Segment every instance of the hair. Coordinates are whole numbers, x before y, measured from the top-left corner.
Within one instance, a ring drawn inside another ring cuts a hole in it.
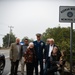
[[[32,42],[30,42],[29,44],[29,48],[31,44],[32,45],[34,46],[34,43]]]
[[[66,50],[62,50],[61,53],[62,55],[62,52],[65,57],[66,55]]]
[[[29,39],[27,38],[25,38],[24,41]]]
[[[51,39],[49,38],[46,40],[49,41]]]
[[[51,39],[49,40],[54,42],[54,39],[53,38],[49,38]]]
[[[20,41],[20,38],[17,38],[15,39]]]
[[[56,46],[54,46],[53,49],[55,48],[58,49],[58,47]]]

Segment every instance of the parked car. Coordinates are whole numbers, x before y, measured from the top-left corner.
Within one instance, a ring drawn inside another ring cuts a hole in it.
[[[5,56],[2,54],[0,54],[0,75],[2,75],[3,71],[4,71],[5,63]]]

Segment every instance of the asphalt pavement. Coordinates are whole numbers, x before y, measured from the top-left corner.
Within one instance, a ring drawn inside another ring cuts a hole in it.
[[[5,59],[6,61],[4,71],[2,75],[9,75],[10,73],[10,68],[11,66],[9,58],[9,49],[5,50],[0,50],[0,54],[4,54],[5,55]],[[19,64],[18,71],[18,75],[21,75],[21,64]],[[25,70],[25,75],[26,75],[26,66],[24,70]],[[35,75],[35,71],[34,70],[34,75]],[[41,69],[39,68],[38,66],[39,70]]]
[[[6,60],[6,61],[4,70],[3,75],[8,75],[8,74],[10,71],[10,62],[8,57]]]
[[[9,58],[9,49],[5,49],[7,50],[3,49],[1,50],[0,48],[0,54],[4,54],[5,56],[5,58]]]
[[[5,56],[6,62],[3,74],[1,75],[9,75],[10,73],[10,66],[11,66],[9,58],[9,49],[5,50],[0,50],[0,54],[4,54]],[[21,75],[21,64],[19,64],[18,73],[18,75]],[[26,68],[25,70],[25,75],[26,75]],[[38,67],[39,69],[40,72],[40,67]],[[35,75],[35,71],[34,70],[34,75]],[[75,75],[75,74],[74,73],[74,75]]]

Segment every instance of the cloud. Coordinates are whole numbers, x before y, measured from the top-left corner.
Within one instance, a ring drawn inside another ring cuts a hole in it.
[[[40,0],[42,1],[34,0],[36,1],[32,0],[31,1],[29,0],[15,0],[17,1],[10,0],[12,1],[6,0],[7,1],[3,0],[2,1],[0,0],[0,32],[1,32],[0,34],[4,34],[4,35],[10,32],[9,31],[9,30],[8,26],[14,26],[13,30],[12,28],[14,34],[15,34],[16,37],[20,37],[21,39],[25,36],[28,36],[30,38],[34,38],[35,40],[36,36],[35,38],[35,34],[39,32],[42,33],[49,27],[51,28],[59,26],[59,23],[61,27],[66,27],[70,26],[70,23],[66,24],[68,23],[60,23],[59,20],[59,6],[64,6],[62,5],[68,6],[72,6],[70,5],[74,6],[75,4],[75,0],[60,0],[62,1],[58,0]],[[0,36],[0,42],[2,42],[2,36]],[[74,27],[75,29],[75,25],[74,23]]]

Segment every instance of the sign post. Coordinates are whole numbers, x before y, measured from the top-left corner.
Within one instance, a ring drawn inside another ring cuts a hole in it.
[[[70,22],[74,23],[75,21],[75,6],[60,6],[59,9],[59,22],[63,22],[72,23]]]
[[[72,75],[72,38],[73,34],[72,36],[73,27],[73,23],[71,22],[70,34],[70,74]]]
[[[60,6],[59,9],[59,22],[64,22],[71,23],[70,34],[70,75],[72,75],[72,34],[73,28],[73,24],[75,21],[75,6]]]

